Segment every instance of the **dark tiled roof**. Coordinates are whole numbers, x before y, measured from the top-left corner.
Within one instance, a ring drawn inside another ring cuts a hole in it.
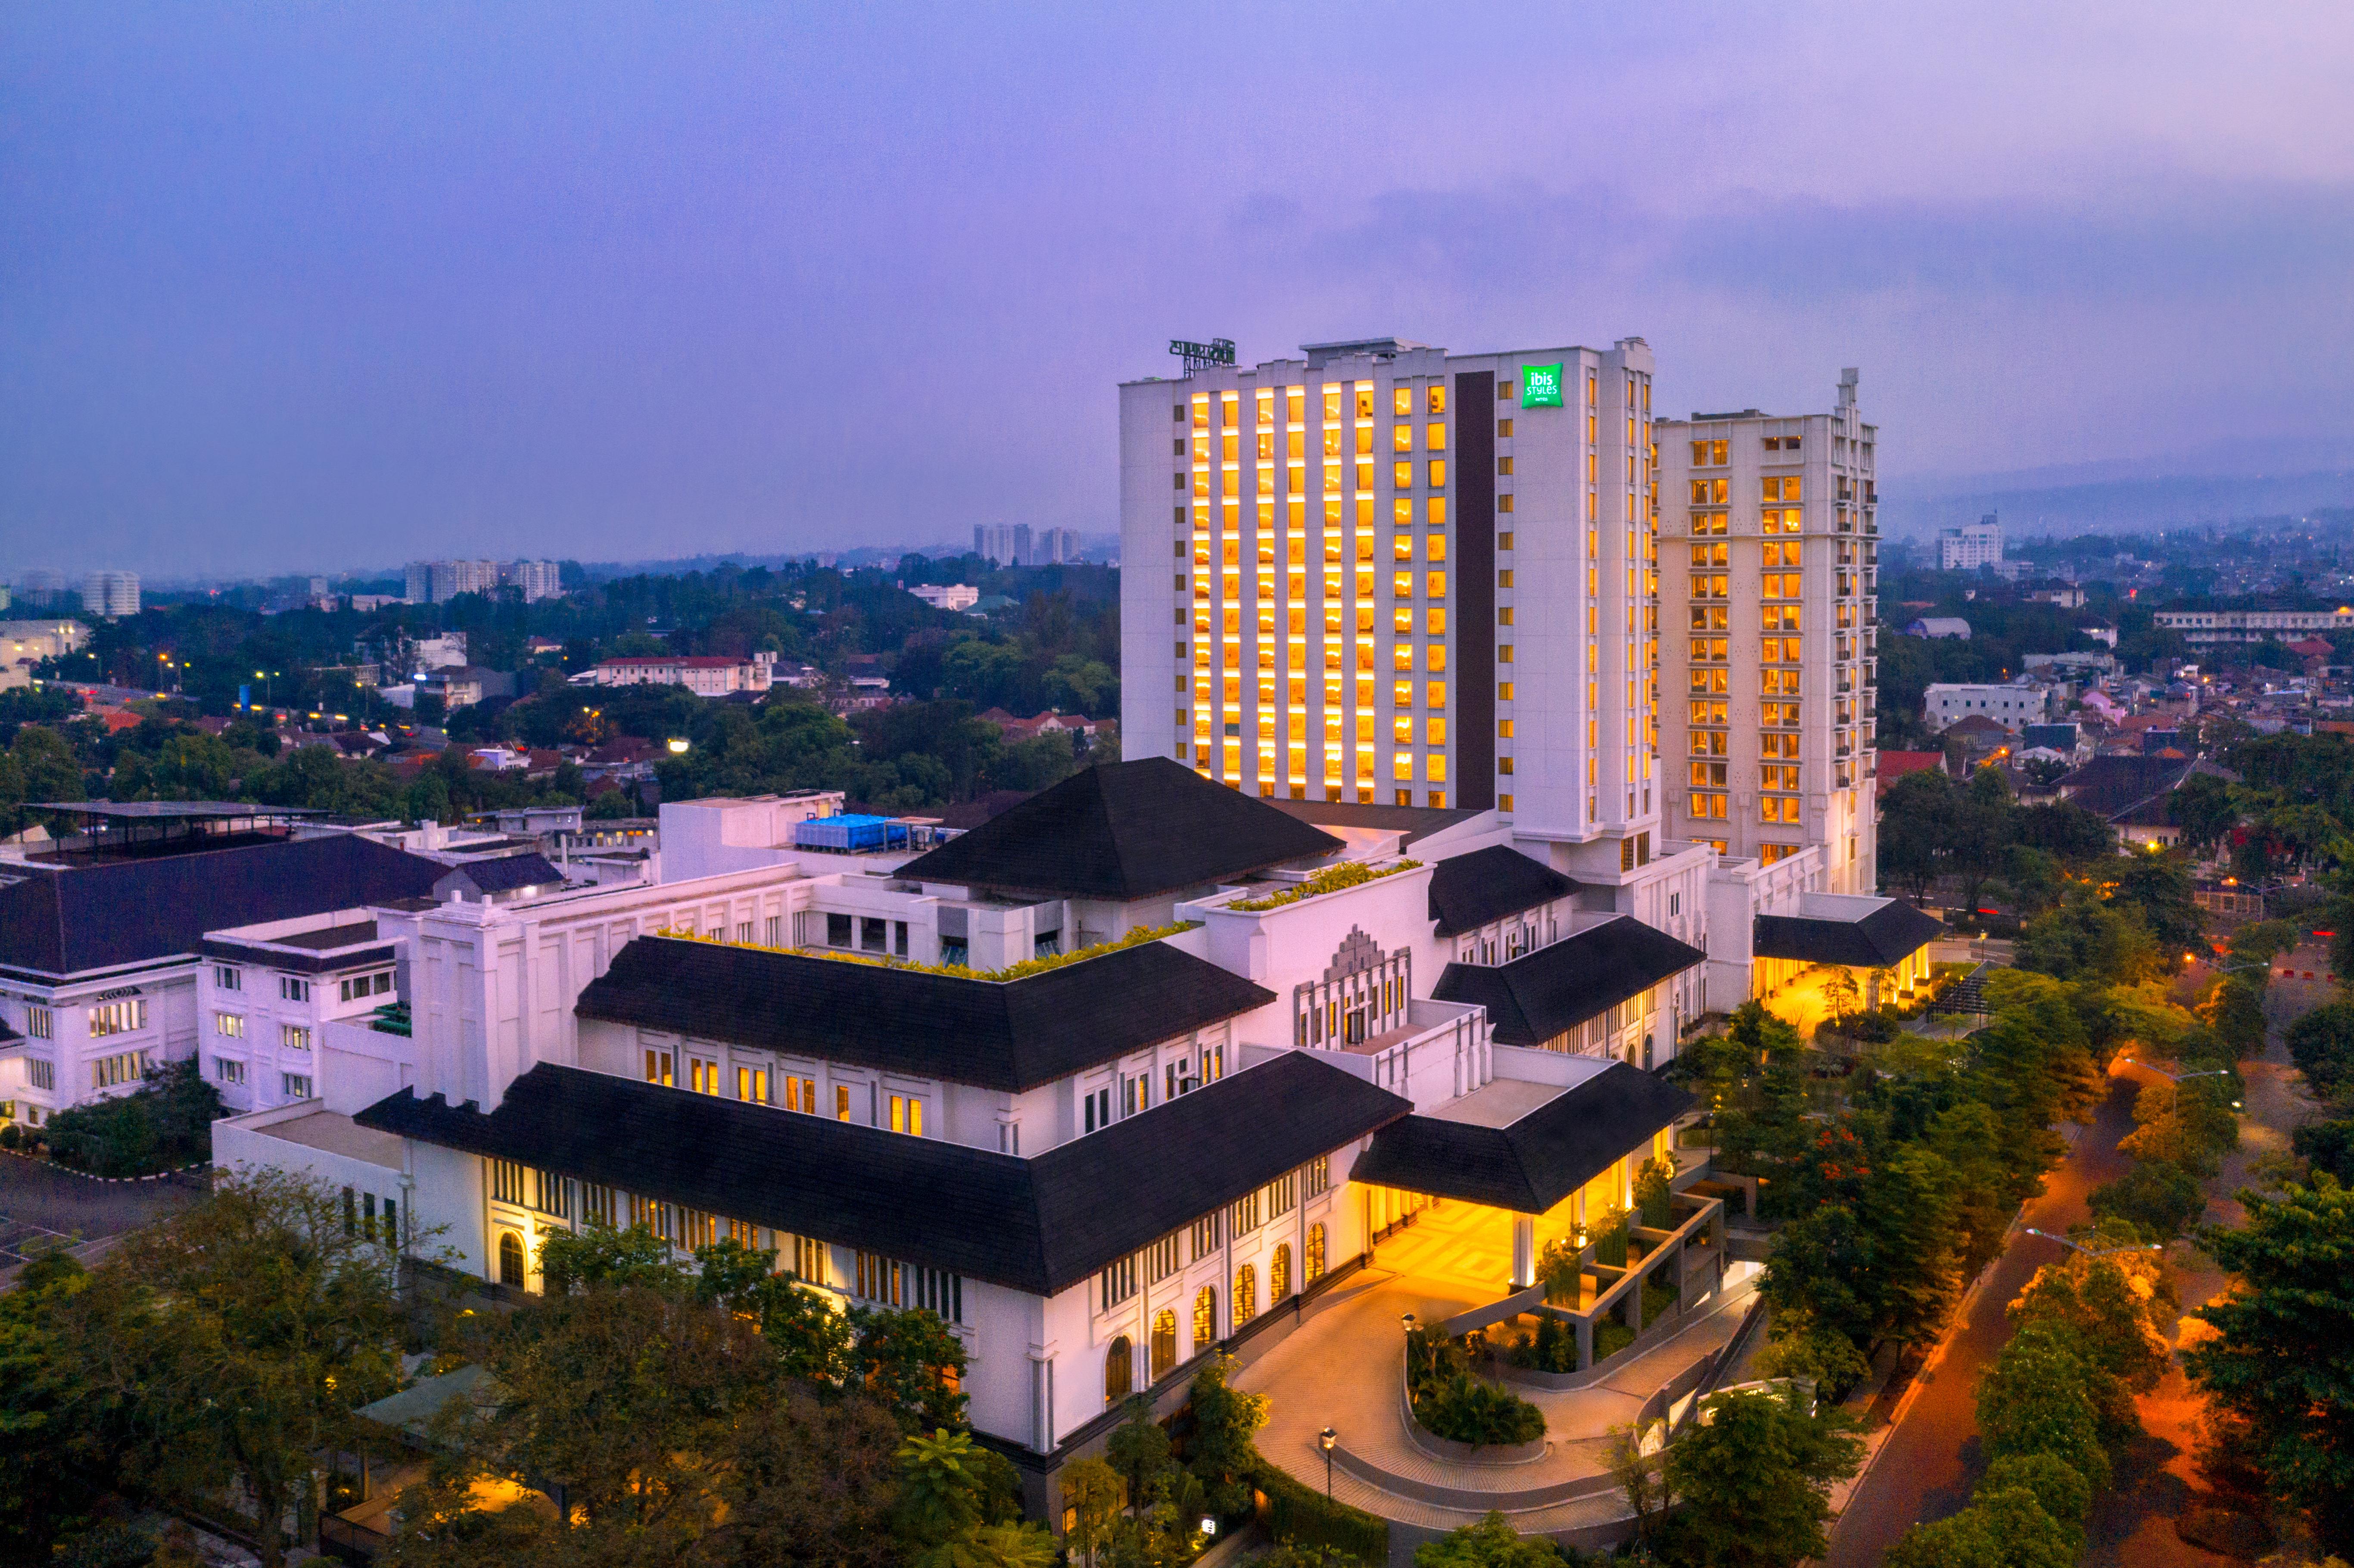
[[[1845,921],[1814,916],[1761,916],[1755,919],[1753,950],[1755,957],[1861,968],[1891,967],[1936,937],[1945,928],[1940,921],[1902,900],[1889,899],[1860,920]]]
[[[464,879],[478,890],[485,893],[504,892],[533,885],[559,886],[565,880],[563,873],[538,853],[527,853],[462,863],[449,874]]]
[[[1696,1103],[1691,1096],[1625,1063],[1615,1063],[1595,1076],[1564,1091],[1510,1126],[1500,1128],[1420,1116],[1405,1117],[1379,1131],[1351,1172],[1351,1179],[1529,1213],[1543,1213],[1670,1124]]]
[[[903,866],[898,874],[907,880],[1002,888],[1080,898],[1127,901],[1214,884],[1290,861],[1323,857],[1341,847],[1340,841],[1254,798],[1217,784],[1169,758],[1147,758],[1085,769]]]
[[[0,890],[0,966],[53,975],[110,968],[197,950],[203,932],[428,895],[448,867],[354,834],[338,835],[98,864],[30,875]]]
[[[545,1063],[516,1080],[491,1114],[402,1091],[357,1114],[357,1124],[472,1153],[519,1161],[666,1201],[1044,1295],[1053,1294],[1273,1179],[1405,1115],[1411,1104],[1303,1053],[1291,1053],[1028,1160]]]
[[[1265,1006],[1276,995],[1226,969],[1158,941],[1114,950],[1006,983],[971,980],[783,952],[656,937],[635,938],[617,955],[610,971],[586,987],[576,1007],[578,1015],[1013,1092],[1027,1090],[1140,1047]]]
[[[2056,780],[2062,799],[2113,821],[2144,803],[2178,787],[2190,770],[2190,764],[2182,758],[2119,754],[2099,756]]]
[[[1483,967],[1449,962],[1432,993],[1437,1000],[1485,1005],[1499,1044],[1534,1047],[1705,959],[1706,954],[1629,916],[1620,916],[1501,966]]]
[[[1573,880],[1509,846],[1497,845],[1437,862],[1429,885],[1428,910],[1440,938],[1449,937],[1571,895],[1578,885]]]

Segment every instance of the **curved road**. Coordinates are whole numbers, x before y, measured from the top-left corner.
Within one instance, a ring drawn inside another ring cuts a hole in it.
[[[2043,1194],[2027,1203],[2021,1224],[1984,1277],[1957,1324],[1924,1373],[1901,1422],[1890,1434],[1834,1527],[1824,1568],[1875,1568],[1886,1550],[1914,1523],[1945,1518],[1965,1508],[1984,1464],[1978,1449],[1974,1402],[1975,1381],[2010,1336],[2005,1309],[2040,1266],[2062,1255],[2061,1245],[2025,1234],[2029,1225],[2059,1234],[2091,1218],[2084,1201],[2093,1188],[2124,1175],[2132,1162],[2115,1146],[2133,1130],[2131,1109],[2138,1083],[2119,1075],[2092,1125],[2083,1129],[2070,1156],[2048,1176]]]

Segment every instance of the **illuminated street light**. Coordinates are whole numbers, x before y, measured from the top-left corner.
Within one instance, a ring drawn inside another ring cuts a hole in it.
[[[2065,1237],[2033,1227],[2026,1227],[2027,1234],[2051,1240],[2095,1258],[2127,1253],[2144,1251],[2164,1251],[2164,1244],[2131,1244],[2105,1247],[2089,1247]]]
[[[667,748],[673,756],[682,756],[689,752],[691,742],[684,738],[672,738],[667,741]]]
[[[1319,1434],[1318,1440],[1326,1460],[1328,1501],[1332,1499],[1332,1476],[1333,1452],[1337,1443],[1337,1433],[1329,1424]]]

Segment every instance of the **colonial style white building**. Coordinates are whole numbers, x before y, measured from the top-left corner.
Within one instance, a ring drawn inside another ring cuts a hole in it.
[[[377,935],[399,928],[410,1038],[342,1018],[324,1022],[318,1098],[237,1116],[216,1128],[219,1160],[312,1169],[490,1283],[535,1291],[545,1237],[596,1222],[644,1225],[685,1251],[728,1235],[763,1248],[831,1300],[931,1308],[965,1343],[974,1427],[1020,1463],[1043,1510],[1061,1464],[1098,1446],[1131,1392],[1175,1401],[1202,1356],[1284,1334],[1304,1301],[1373,1255],[1382,1235],[1437,1196],[1493,1210],[1511,1235],[1513,1284],[1527,1285],[1541,1245],[1620,1204],[1691,1101],[1653,1075],[1707,1000],[1709,851],[1662,920],[1637,918],[1631,872],[1571,875],[1520,852],[1496,813],[1261,800],[1158,758],[1087,770],[928,853],[779,849],[768,863],[670,884],[377,910]],[[309,939],[332,959],[358,954],[356,923],[336,913]],[[1813,860],[1777,864],[1775,895],[1797,911]],[[720,803],[776,832],[798,828],[758,800]],[[268,952],[311,950],[282,930]],[[1746,985],[1746,947],[1726,980]]]

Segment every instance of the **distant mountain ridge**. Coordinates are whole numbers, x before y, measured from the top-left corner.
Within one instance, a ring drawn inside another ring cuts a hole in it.
[[[2276,473],[2190,473],[2091,479],[2071,483],[2021,483],[2030,474],[1985,475],[1973,482],[1963,476],[1927,476],[1913,481],[1884,481],[1881,486],[1880,523],[1884,535],[1923,535],[1996,512],[2012,537],[2083,533],[2149,532],[2354,507],[2354,461],[2344,465]],[[2099,464],[2084,468],[2147,468],[2147,464]]]

